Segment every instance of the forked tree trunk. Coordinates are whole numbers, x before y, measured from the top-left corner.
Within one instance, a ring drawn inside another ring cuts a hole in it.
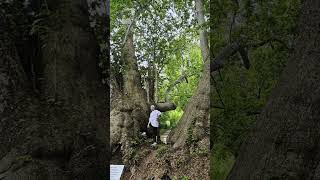
[[[144,89],[142,88],[141,77],[138,67],[133,41],[133,33],[130,29],[126,37],[126,41],[122,50],[122,59],[125,65],[123,73],[124,88],[122,92],[113,92],[118,95],[112,98],[112,107],[110,119],[111,125],[111,147],[114,151],[120,145],[124,164],[132,165],[130,161],[133,150],[133,145],[136,140],[139,136],[140,131],[147,131],[147,127],[149,115],[150,110],[149,107],[153,101],[152,97],[154,92],[150,91],[151,102],[149,104],[147,101],[147,95]],[[177,107],[172,103],[166,102],[164,103],[154,103],[159,111],[167,111],[175,109]],[[153,68],[150,70],[153,71]],[[116,91],[116,88],[113,89]],[[155,80],[151,80],[154,82]]]
[[[103,87],[99,76],[98,59],[98,46],[93,33],[90,29],[86,1],[78,1],[65,0],[61,1],[48,1],[48,7],[51,13],[47,19],[49,30],[46,34],[46,39],[42,42],[41,57],[38,63],[40,77],[42,81],[39,94],[34,93],[32,86],[32,81],[28,79],[21,63],[25,57],[19,57],[12,37],[13,33],[7,29],[10,22],[1,13],[0,76],[0,84],[1,88],[0,95],[0,129],[1,146],[0,151],[0,179],[54,179],[58,180],[65,179],[106,179],[107,157],[109,153],[107,127],[108,129],[108,102],[107,89]],[[58,18],[58,14],[63,16],[64,21]]]
[[[299,35],[296,40],[294,52],[280,78],[278,85],[273,91],[264,109],[246,141],[242,145],[239,155],[228,179],[241,179],[245,180],[252,179],[309,179],[320,179],[320,145],[319,141],[320,133],[320,65],[319,57],[320,47],[320,35],[319,31],[320,17],[320,1],[316,0],[305,0],[302,7],[299,28]]]

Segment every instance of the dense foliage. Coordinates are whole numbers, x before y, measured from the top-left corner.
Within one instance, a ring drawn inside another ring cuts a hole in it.
[[[203,64],[199,44],[198,29],[196,19],[194,12],[194,1],[171,1],[167,0],[157,1],[156,0],[149,4],[150,1],[111,1],[111,69],[120,88],[123,83],[121,77],[125,61],[121,59],[121,52],[128,28],[133,20],[132,27],[134,37],[135,55],[136,55],[143,88],[148,92],[150,79],[153,83],[154,92],[150,91],[154,96],[153,102],[164,102],[167,100],[176,104],[178,108],[174,111],[165,112],[161,120],[162,127],[169,128],[176,125],[182,114],[185,105],[197,86],[199,77],[201,73]],[[183,75],[187,77],[169,90],[170,86]]]
[[[211,28],[210,41],[212,54],[216,55],[225,46],[231,42],[240,42],[247,45],[251,66],[249,70],[244,69],[242,64],[237,54],[229,58],[219,73],[219,76],[211,79],[212,83],[211,90],[212,94],[211,101],[211,138],[214,145],[212,152],[211,163],[211,179],[224,179],[232,166],[237,153],[251,126],[256,120],[265,104],[271,90],[276,84],[281,72],[285,66],[290,52],[296,32],[296,23],[300,2],[297,0],[270,1],[262,0],[257,1],[245,0],[229,1],[212,1],[210,15],[211,19],[210,24]]]

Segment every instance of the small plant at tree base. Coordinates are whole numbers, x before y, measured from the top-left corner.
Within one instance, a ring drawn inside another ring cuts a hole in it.
[[[156,157],[157,159],[161,159],[161,158],[165,157],[165,156],[169,149],[167,145],[163,145],[159,146],[159,147],[156,152]]]
[[[193,128],[191,127],[194,127],[195,123],[195,119],[193,119],[192,122],[192,124],[188,127],[187,134],[186,144],[189,146],[191,146],[192,145],[194,141],[193,136]]]
[[[189,180],[188,176],[183,176],[182,175],[181,180]]]

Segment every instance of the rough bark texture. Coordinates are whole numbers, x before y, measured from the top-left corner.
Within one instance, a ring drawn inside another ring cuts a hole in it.
[[[184,110],[184,113],[178,124],[176,128],[172,130],[169,136],[169,140],[174,144],[174,148],[178,147],[182,147],[188,145],[192,145],[203,150],[209,150],[209,117],[208,113],[209,109],[209,77],[209,62],[208,60],[204,66],[204,70],[203,72],[197,88],[194,94],[190,99],[187,105]]]
[[[28,77],[22,65],[26,58],[17,52],[23,52],[22,48],[17,50],[12,33],[8,29],[10,22],[2,15],[1,22],[0,67],[0,129],[1,146],[0,151],[0,179],[58,179],[105,179],[107,174],[108,137],[107,130],[108,104],[107,89],[102,86],[98,67],[98,48],[93,32],[89,29],[88,9],[86,1],[78,1],[65,0],[61,1],[47,1],[51,12],[47,20],[52,22],[52,18],[58,14],[63,15],[64,21],[60,19],[48,26],[49,30],[46,35],[47,39],[41,42],[41,51],[40,62],[35,62],[41,69],[37,73],[42,82],[39,86],[40,90],[37,95],[32,87],[32,81]],[[61,10],[69,13],[61,14]]]
[[[132,146],[134,142],[138,137],[140,131],[146,131],[148,121],[149,107],[147,101],[146,94],[142,87],[141,82],[141,77],[138,68],[137,61],[135,55],[133,41],[133,33],[129,32],[127,36],[126,41],[123,48],[122,55],[123,62],[125,63],[125,69],[123,75],[124,86],[122,92],[117,92],[118,96],[112,98],[112,108],[110,116],[111,129],[111,147],[114,151],[120,144],[123,160],[125,164],[130,164],[130,161],[133,150]]]
[[[302,7],[299,28],[299,35],[296,40],[294,53],[290,59],[287,66],[284,71],[277,86],[273,91],[260,117],[249,136],[242,146],[238,157],[228,179],[241,179],[245,180],[252,179],[320,179],[320,145],[319,141],[320,133],[320,63],[319,59],[320,47],[320,35],[319,31],[320,15],[320,1],[316,0],[305,0]]]
[[[210,74],[210,68],[209,53],[207,37],[205,30],[201,29],[200,32],[200,43],[203,61],[205,61],[203,71],[196,90],[193,95],[188,102],[184,110],[184,113],[178,124],[176,128],[172,130],[169,136],[169,141],[175,144],[172,146],[175,148],[184,146],[189,145],[194,148],[198,148],[204,150],[209,150],[209,112]],[[198,16],[198,21],[201,26],[204,22],[203,5],[201,0],[196,0],[196,8]]]
[[[124,93],[129,96],[132,97],[135,102],[143,106],[146,106],[146,94],[144,90],[142,88],[141,80],[141,76],[138,69],[137,60],[135,56],[135,54],[133,42],[133,34],[132,32],[128,34],[127,40],[124,47],[122,52],[124,61],[125,62],[124,81]]]
[[[150,104],[153,100],[151,95],[150,103],[147,102],[147,95],[141,84],[141,76],[138,68],[133,41],[133,32],[129,31],[127,35],[125,44],[122,50],[122,59],[125,65],[125,68],[122,75],[124,83],[123,89],[119,89],[115,81],[113,81],[111,113],[110,119],[111,127],[111,147],[115,153],[119,153],[115,150],[120,146],[121,147],[122,159],[125,164],[129,165],[131,164],[130,160],[132,157],[134,151],[133,146],[136,143],[140,133],[142,131],[146,132],[150,110],[149,108]],[[162,103],[154,103],[159,111],[166,111],[173,110],[177,107],[173,103],[167,102]]]

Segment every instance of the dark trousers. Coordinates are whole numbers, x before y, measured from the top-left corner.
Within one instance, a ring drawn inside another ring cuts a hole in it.
[[[160,142],[160,133],[159,129],[161,128],[157,127],[153,127],[151,124],[152,131],[152,135],[154,139],[154,142],[158,142],[156,143]]]

